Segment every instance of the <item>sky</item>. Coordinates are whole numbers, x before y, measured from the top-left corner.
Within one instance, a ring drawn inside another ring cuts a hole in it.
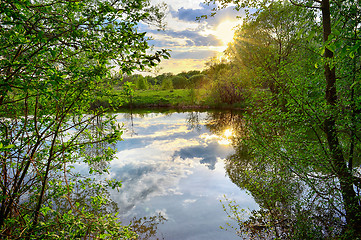
[[[170,49],[171,59],[167,60],[163,60],[155,72],[162,73],[171,72],[175,74],[185,71],[196,70],[203,70],[206,62],[211,58],[220,56],[226,48],[227,44],[233,37],[234,27],[242,21],[236,17],[245,13],[235,11],[231,6],[220,11],[213,17],[197,21],[196,18],[202,15],[209,15],[214,6],[209,6],[198,0],[151,0],[151,3],[156,4],[164,2],[168,5],[167,15],[165,19],[166,25],[165,31],[159,31],[153,26],[148,26],[144,24],[139,24],[139,30],[147,32],[147,36],[152,38],[149,45],[153,45],[155,50],[164,48]]]

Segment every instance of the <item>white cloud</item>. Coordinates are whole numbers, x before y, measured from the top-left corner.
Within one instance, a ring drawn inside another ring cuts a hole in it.
[[[203,0],[164,0],[151,0],[151,3],[158,4],[164,2],[169,5],[168,13],[165,19],[167,26],[165,31],[160,31],[141,25],[141,31],[147,32],[147,35],[153,39],[149,44],[154,45],[156,50],[164,48],[172,50],[171,54],[172,58],[169,60],[165,60],[159,65],[164,69],[159,73],[169,72],[178,73],[183,71],[196,70],[203,70],[207,61],[212,57],[217,56],[225,50],[228,41],[232,39],[232,31],[224,31],[223,27],[231,29],[239,20],[235,17],[244,13],[237,12],[231,7],[221,10],[213,17],[196,21],[196,18],[204,15],[209,15],[214,6],[208,6],[203,3]],[[228,24],[222,24],[222,29],[217,29],[218,26],[226,21]]]
[[[164,2],[170,6],[171,6],[175,9],[178,9],[182,7],[186,8],[195,9],[199,9],[201,8],[200,5],[203,1],[191,0],[181,0],[183,1],[177,0],[151,0],[151,3],[155,4],[159,4]]]

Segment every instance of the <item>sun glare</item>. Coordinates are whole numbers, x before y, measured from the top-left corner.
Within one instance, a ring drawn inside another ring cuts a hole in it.
[[[231,145],[232,143],[233,138],[234,134],[232,129],[227,129],[222,133],[224,134],[214,134],[210,135],[206,134],[202,134],[201,137],[202,138],[208,141],[215,140],[221,145]]]
[[[224,133],[224,136],[227,138],[229,138],[233,136],[233,132],[232,129],[226,129]]]
[[[224,145],[230,145],[232,142],[233,133],[232,129],[226,129],[223,134],[218,141],[219,144]]]
[[[227,46],[227,44],[233,40],[234,32],[234,28],[237,24],[237,22],[234,22],[227,20],[218,25],[216,29],[216,34],[218,38],[222,41],[225,46]]]

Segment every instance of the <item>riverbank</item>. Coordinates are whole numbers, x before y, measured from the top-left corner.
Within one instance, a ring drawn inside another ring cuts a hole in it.
[[[107,98],[98,99],[91,107],[96,108],[101,106],[106,108],[111,107],[116,109],[145,108],[162,108],[185,109],[236,109],[240,110],[245,108],[244,102],[232,104],[221,103],[208,94],[207,90],[203,89],[175,89],[173,90],[135,90],[133,96],[127,96],[118,92],[114,92],[114,95]]]

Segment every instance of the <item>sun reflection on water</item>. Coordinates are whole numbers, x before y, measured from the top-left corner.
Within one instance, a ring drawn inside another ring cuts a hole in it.
[[[223,145],[231,145],[233,137],[234,136],[233,129],[226,129],[221,135],[213,134],[212,135],[206,134],[202,134],[200,137],[206,140],[211,140],[216,139],[218,143],[218,144]]]
[[[234,239],[234,235],[225,233],[218,230],[220,226],[225,224],[226,218],[222,217],[224,213],[221,204],[219,204],[220,196],[227,195],[239,200],[243,206],[248,206],[252,209],[256,208],[256,204],[244,191],[239,189],[226,175],[224,161],[230,154],[234,154],[233,144],[234,138],[238,133],[239,126],[231,126],[228,122],[232,123],[236,115],[217,113],[192,113],[192,126],[190,126],[190,113],[175,113],[170,116],[151,114],[143,118],[139,116],[133,118],[132,122],[119,113],[118,122],[128,122],[138,135],[124,135],[125,140],[117,144],[117,159],[112,162],[110,168],[110,176],[122,181],[123,185],[120,191],[111,191],[112,199],[118,204],[121,218],[125,220],[131,220],[133,216],[156,216],[159,212],[169,221],[159,224],[158,235],[173,239]],[[201,229],[197,226],[202,222]]]
[[[233,137],[233,129],[227,129],[224,131],[224,135],[226,138],[230,138]]]
[[[223,135],[221,135],[219,140],[218,141],[219,144],[224,145],[231,145],[233,136],[233,130],[231,129],[226,129],[223,133]]]

